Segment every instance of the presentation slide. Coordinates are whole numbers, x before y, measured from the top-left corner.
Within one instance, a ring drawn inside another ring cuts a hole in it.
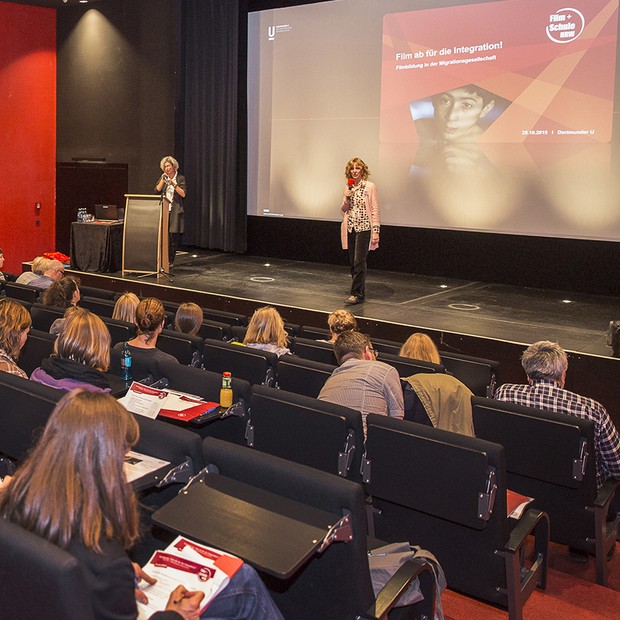
[[[249,119],[248,214],[339,221],[341,196],[347,181],[343,173],[348,159],[359,156],[367,163],[379,191],[382,224],[559,237],[620,240],[620,185],[617,172],[619,139],[615,95],[618,46],[618,0],[507,0],[491,2],[436,2],[431,9],[424,0],[337,0],[250,14],[248,71]]]

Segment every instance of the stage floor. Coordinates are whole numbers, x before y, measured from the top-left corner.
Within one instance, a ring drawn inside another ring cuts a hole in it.
[[[522,344],[544,339],[557,341],[567,350],[593,355],[610,357],[612,352],[605,342],[606,332],[610,319],[620,319],[620,298],[599,296],[390,272],[369,270],[367,280],[367,301],[350,309],[358,317]],[[348,267],[207,251],[180,253],[175,260],[172,283],[160,278],[159,283],[168,286],[254,300],[263,303],[327,312],[342,307],[349,292],[350,277]],[[155,276],[139,279],[144,282],[157,283]],[[106,274],[117,278],[121,274]]]

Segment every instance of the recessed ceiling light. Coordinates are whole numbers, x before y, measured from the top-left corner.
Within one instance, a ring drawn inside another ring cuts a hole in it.
[[[562,302],[563,303],[568,304],[573,303],[572,300],[567,299],[563,299]]]
[[[272,265],[269,263],[265,263],[264,265],[265,267],[269,267]]]

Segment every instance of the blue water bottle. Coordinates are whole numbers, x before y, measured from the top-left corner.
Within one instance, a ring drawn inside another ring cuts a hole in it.
[[[121,379],[127,383],[131,382],[132,378],[131,365],[132,367],[132,358],[127,341],[123,345],[121,356]]]

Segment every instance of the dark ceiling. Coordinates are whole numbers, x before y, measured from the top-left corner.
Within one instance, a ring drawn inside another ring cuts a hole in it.
[[[67,6],[74,6],[79,4],[79,0],[8,0],[3,0],[3,1],[16,3],[21,4],[37,6],[49,8],[59,8]],[[83,5],[85,6],[103,1],[104,0],[88,0],[88,4]]]

